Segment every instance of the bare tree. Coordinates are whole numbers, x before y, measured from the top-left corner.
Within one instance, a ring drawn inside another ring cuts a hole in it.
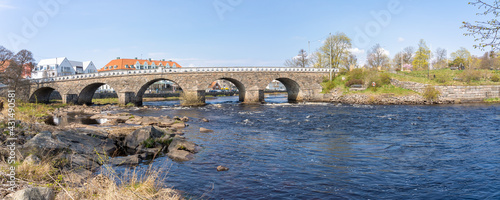
[[[495,0],[491,3],[488,3],[483,0],[477,0],[468,3],[470,4],[484,10],[483,12],[478,12],[477,15],[482,15],[484,16],[493,15],[493,19],[486,21],[476,21],[473,23],[467,22],[463,22],[462,28],[466,28],[468,32],[463,35],[469,36],[473,36],[475,39],[475,41],[479,41],[479,45],[474,45],[474,47],[484,50],[485,47],[490,47],[494,50],[497,49],[500,43],[498,32],[500,29],[500,21],[498,21],[500,14],[500,0]]]
[[[296,56],[290,59],[285,61],[284,65],[290,67],[303,67],[303,68],[309,65],[310,61],[307,53],[304,49],[300,49],[302,50],[299,50],[299,54]]]
[[[346,66],[346,70],[347,69],[349,70],[352,65],[353,68],[357,68],[358,66],[357,60],[358,60],[356,56],[354,54],[350,53],[349,56],[348,56],[344,58],[345,60],[344,62]]]
[[[367,62],[370,67],[380,69],[387,69],[389,68],[390,60],[383,48],[382,48],[380,44],[377,44],[373,46],[368,55]]]
[[[9,65],[6,69],[2,75],[1,81],[12,89],[17,91],[21,86],[25,86],[29,83],[25,80],[23,80],[23,73],[26,73],[27,70],[32,70],[33,66],[34,59],[32,53],[27,50],[21,50],[10,59]]]
[[[435,55],[434,68],[440,69],[446,67],[447,53],[446,49],[438,48],[437,47]]]
[[[413,58],[415,55],[416,50],[415,49],[413,46],[409,46],[404,49],[403,50],[403,60],[404,64],[411,64],[413,62]]]
[[[2,46],[0,46],[0,67],[2,67],[6,62],[7,61],[11,60],[13,56],[13,53],[9,50]]]
[[[496,55],[494,51],[489,51],[491,52],[487,52],[481,57],[480,58],[480,68],[485,69],[493,69],[497,60],[497,59]]]

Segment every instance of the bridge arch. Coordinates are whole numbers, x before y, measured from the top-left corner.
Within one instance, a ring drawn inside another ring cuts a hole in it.
[[[245,86],[242,82],[236,79],[228,77],[220,77],[222,78],[215,79],[215,81],[220,80],[224,80],[229,82],[235,85],[239,92],[239,101],[242,102],[245,100],[245,95],[246,91]],[[209,86],[206,87],[209,87],[212,82],[210,82]]]
[[[178,85],[181,91],[182,92],[183,92],[183,88],[181,87],[179,83],[170,79],[164,78],[157,78],[147,82],[140,87],[136,94],[135,102],[134,102],[136,106],[141,106],[143,103],[143,97],[148,88],[155,83],[161,81],[169,81],[173,83]]]
[[[287,94],[288,94],[288,101],[291,102],[295,102],[299,100],[300,86],[295,80],[288,78],[278,78],[274,80],[276,80],[280,82],[285,86]]]
[[[86,86],[80,91],[79,96],[78,94],[77,104],[81,104],[92,105],[92,100],[95,94],[95,93],[101,86],[105,85],[109,85],[109,84],[101,82],[95,82],[97,83],[92,83]],[[116,92],[116,88],[113,88],[110,84],[110,88],[111,86]]]
[[[52,93],[55,92],[59,93],[59,97],[61,94],[55,88],[51,87],[41,87],[31,94],[29,101],[31,103],[48,103],[50,102],[50,98]]]

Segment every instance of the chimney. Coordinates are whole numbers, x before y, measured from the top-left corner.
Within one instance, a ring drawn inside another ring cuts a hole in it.
[[[118,59],[120,59],[120,57],[115,58]]]
[[[149,61],[151,61],[151,58],[148,58]]]
[[[135,57],[135,61],[136,60],[139,58]]]

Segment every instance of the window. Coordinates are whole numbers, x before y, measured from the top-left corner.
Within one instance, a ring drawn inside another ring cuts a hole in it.
[[[114,65],[114,69],[117,69],[119,67],[116,65]]]
[[[173,63],[172,67],[176,67],[176,65],[177,64]]]
[[[106,70],[109,68],[106,66],[103,68]]]
[[[129,65],[125,65],[125,68],[129,68]]]

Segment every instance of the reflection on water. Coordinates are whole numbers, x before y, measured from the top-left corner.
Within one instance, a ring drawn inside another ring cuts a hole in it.
[[[86,114],[84,113],[70,112],[65,116],[61,116],[55,117],[51,116],[45,121],[49,124],[54,125],[60,126],[59,125],[63,126],[68,125],[72,123],[83,124],[89,125],[96,124],[102,124],[108,121],[107,119],[93,119],[89,118],[93,115]]]
[[[479,105],[413,106],[356,106],[320,103],[310,104],[288,104],[284,95],[265,99],[267,104],[251,105],[237,104],[238,97],[223,97],[207,100],[208,106],[193,108],[172,107],[166,102],[155,102],[160,106],[170,106],[159,110],[139,110],[132,114],[154,116],[167,115],[187,116],[191,118],[185,136],[203,147],[194,160],[178,163],[163,157],[154,161],[153,166],[165,168],[168,177],[166,183],[186,192],[193,197],[205,197],[215,199],[465,199],[500,199],[500,125],[500,105]],[[220,164],[230,168],[228,172],[218,172],[214,169]],[[213,129],[214,133],[199,133],[199,127]],[[210,119],[209,123],[201,122],[201,118]],[[141,166],[138,170],[145,170],[148,166]],[[156,103],[146,102],[151,105]]]

